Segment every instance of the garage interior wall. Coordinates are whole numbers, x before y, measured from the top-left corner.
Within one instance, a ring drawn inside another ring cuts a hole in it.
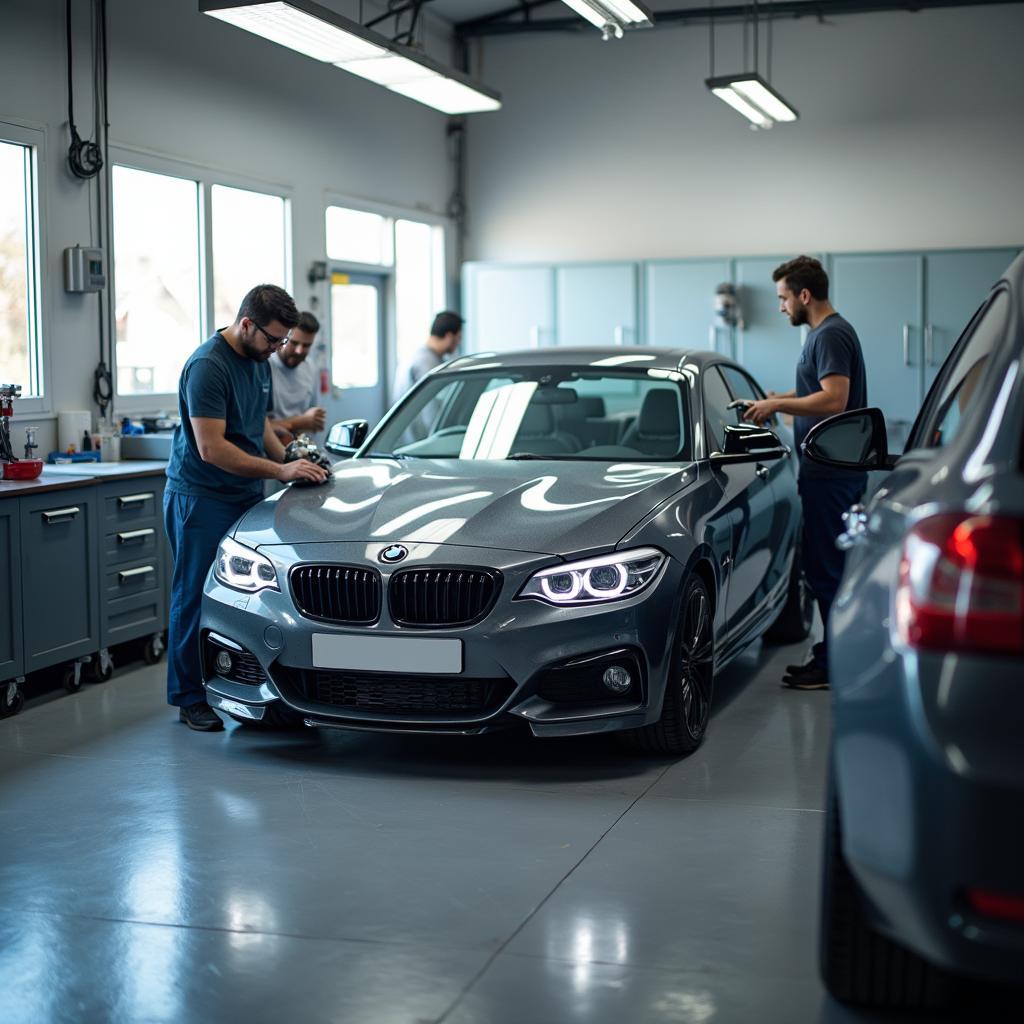
[[[479,77],[503,93],[505,105],[499,116],[473,118],[470,126],[467,260],[625,259],[813,251],[876,250],[1012,245],[1024,238],[1024,208],[1020,187],[1024,165],[1024,65],[1020,59],[1024,6],[1014,5],[840,16],[825,22],[778,19],[773,26],[772,83],[800,112],[800,121],[761,133],[707,91],[709,45],[707,24],[634,31],[618,42],[602,42],[598,31],[486,38]],[[740,25],[718,24],[716,75],[744,71]],[[762,28],[760,66],[763,74],[766,36]]]
[[[443,215],[453,182],[445,133],[447,118],[427,107],[200,14],[196,0],[108,0],[111,145],[289,188],[291,195],[294,289],[299,308],[307,306],[312,293],[305,276],[312,261],[324,259],[324,206],[327,193]],[[4,0],[0,38],[0,120],[44,130],[45,157],[39,169],[44,218],[42,297],[44,358],[51,409],[92,409],[92,375],[98,359],[97,296],[68,294],[63,291],[62,252],[65,247],[89,242],[89,188],[68,172],[65,13],[64,0]],[[88,5],[76,3],[74,64],[76,84],[75,115],[82,137],[94,138],[89,63]],[[428,53],[448,61],[449,45],[435,20],[426,40]],[[57,445],[54,421],[44,416],[24,417],[40,424],[39,443],[44,453]],[[352,16],[356,1],[331,5]]]

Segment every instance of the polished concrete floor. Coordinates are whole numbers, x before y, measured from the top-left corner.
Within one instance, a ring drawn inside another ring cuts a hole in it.
[[[842,1022],[882,1019],[849,1012],[825,997],[815,973],[817,886],[829,713],[829,694],[780,691],[780,668],[798,652],[783,648],[752,651],[721,674],[709,736],[698,754],[681,761],[636,758],[603,738],[540,742],[515,733],[467,740],[318,732],[269,737],[232,725],[222,734],[194,734],[163,704],[163,666],[121,669],[109,683],[31,705],[18,717],[0,722],[0,1021],[9,1024],[60,1022],[343,1022],[347,1024],[476,1024]]]

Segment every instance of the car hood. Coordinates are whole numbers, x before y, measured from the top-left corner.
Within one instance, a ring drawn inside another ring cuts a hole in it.
[[[653,508],[697,479],[693,464],[675,464],[544,461],[393,460],[376,458],[351,460],[337,466],[327,484],[316,487],[288,487],[252,508],[238,523],[235,538],[252,547],[340,541],[447,544],[549,554],[571,554],[612,547]]]

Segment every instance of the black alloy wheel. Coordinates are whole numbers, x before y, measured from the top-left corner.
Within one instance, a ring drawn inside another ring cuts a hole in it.
[[[714,666],[714,635],[712,605],[706,585],[699,576],[694,575],[686,582],[680,606],[680,618],[673,656],[667,679],[661,716],[658,721],[625,734],[625,738],[638,748],[651,753],[685,755],[693,752],[701,744],[709,719],[713,688]]]

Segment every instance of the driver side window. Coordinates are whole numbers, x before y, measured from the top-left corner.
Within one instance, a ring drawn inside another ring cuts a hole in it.
[[[998,293],[977,321],[969,336],[961,341],[954,356],[935,385],[930,396],[930,412],[918,438],[918,444],[924,447],[939,448],[947,446],[958,434],[968,411],[977,398],[977,388],[983,377],[991,356],[1004,336],[1008,320],[1010,303],[1007,292],[1003,291]]]
[[[722,451],[724,447],[726,425],[735,425],[737,421],[736,412],[727,408],[733,399],[717,367],[713,366],[706,370],[703,376],[704,421],[707,432],[706,454],[716,451]]]

